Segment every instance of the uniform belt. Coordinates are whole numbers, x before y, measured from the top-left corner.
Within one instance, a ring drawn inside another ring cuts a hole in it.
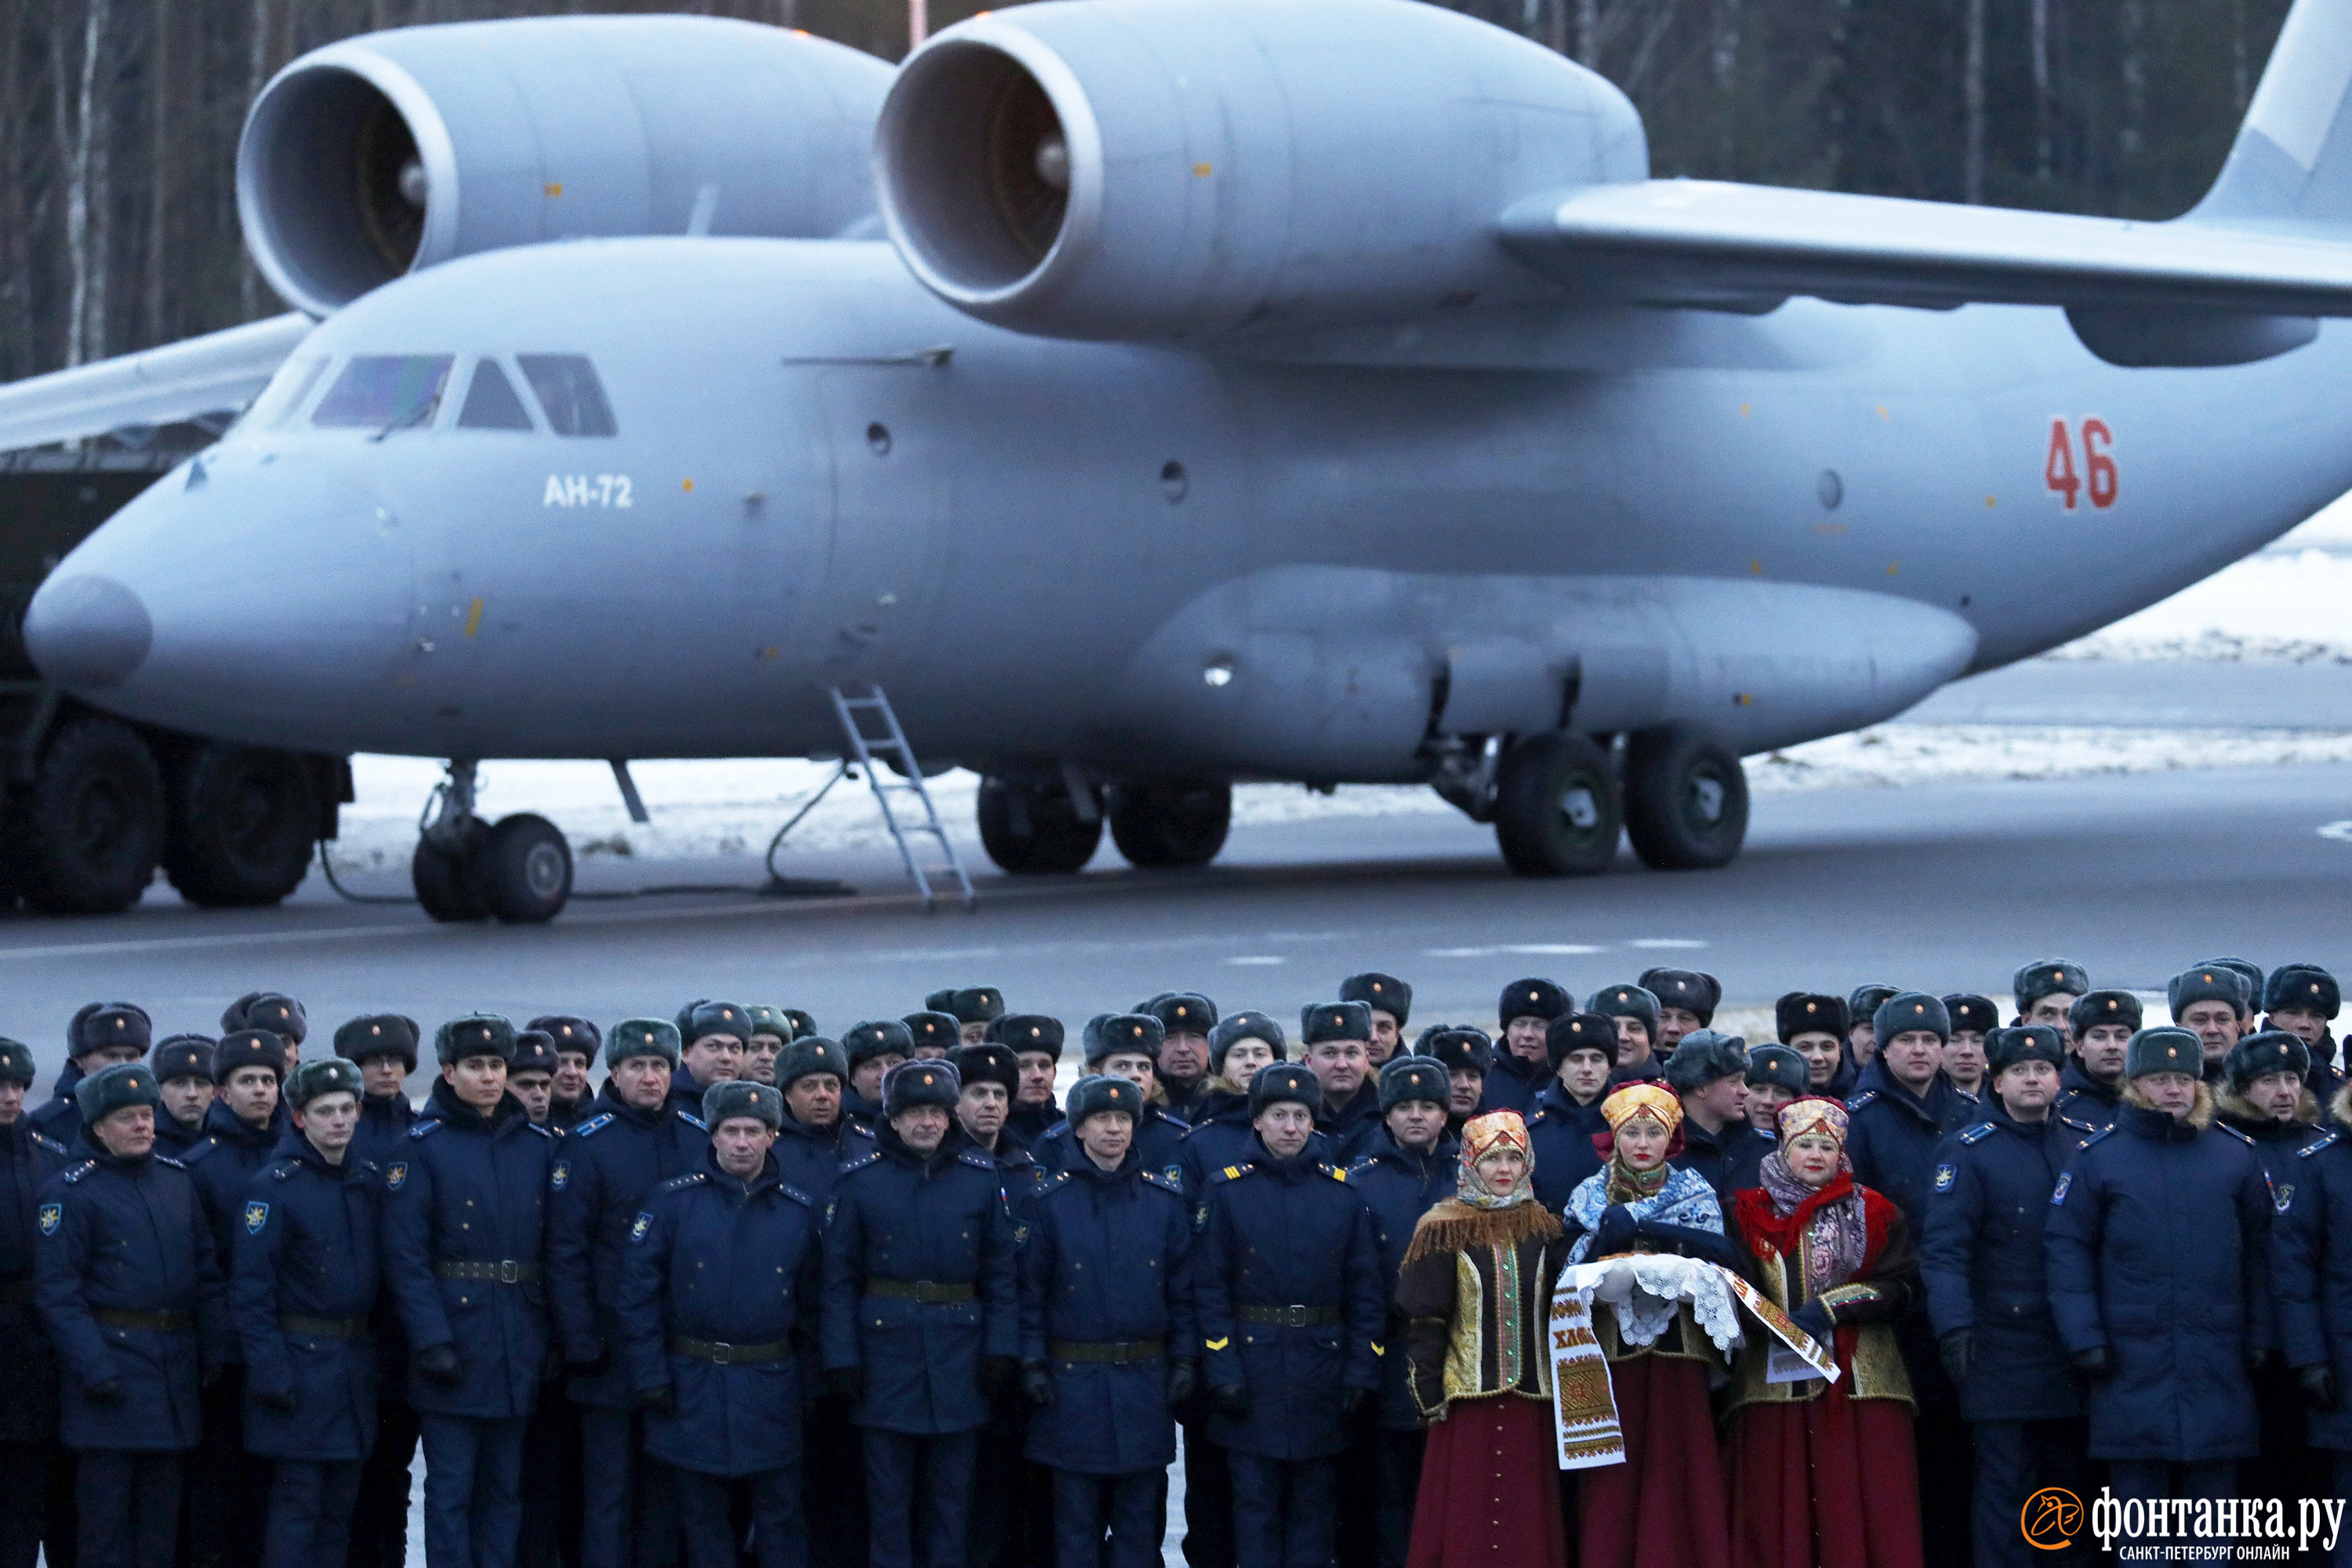
[[[327,1318],[282,1313],[278,1320],[279,1330],[285,1333],[320,1337],[350,1339],[366,1337],[370,1334],[369,1321],[364,1318]]]
[[[541,1276],[539,1265],[511,1259],[493,1261],[443,1261],[435,1263],[435,1274],[440,1279],[482,1280],[509,1285],[540,1283]]]
[[[34,1285],[29,1279],[0,1280],[0,1306],[28,1305],[34,1300]]]
[[[1053,1340],[1047,1343],[1048,1358],[1056,1361],[1083,1363],[1128,1364],[1158,1361],[1164,1356],[1165,1342],[1161,1337],[1130,1342],[1077,1342]]]
[[[971,1282],[942,1283],[922,1280],[907,1281],[870,1279],[865,1284],[866,1294],[931,1304],[943,1304],[971,1301],[975,1299],[975,1291]]]
[[[93,1309],[90,1315],[100,1326],[172,1333],[190,1333],[195,1329],[194,1314],[184,1311],[143,1311],[110,1309]]]
[[[1236,1317],[1243,1322],[1260,1325],[1298,1328],[1336,1324],[1342,1320],[1338,1310],[1293,1304],[1288,1306],[1238,1306],[1235,1310]]]
[[[672,1336],[668,1342],[671,1352],[712,1362],[719,1365],[768,1363],[781,1360],[792,1353],[788,1342],[773,1342],[753,1344],[740,1344]]]

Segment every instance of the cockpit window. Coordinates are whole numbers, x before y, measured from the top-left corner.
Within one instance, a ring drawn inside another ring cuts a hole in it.
[[[352,358],[330,388],[312,416],[312,425],[324,427],[369,426],[390,429],[430,424],[455,361],[453,355],[364,355]]]
[[[285,424],[307,397],[330,361],[324,355],[307,355],[291,360],[278,372],[243,419],[257,429]]]
[[[486,357],[478,362],[457,422],[459,428],[527,431],[533,429],[530,416],[509,381],[496,361]]]
[[[557,436],[610,437],[617,435],[617,427],[593,367],[585,356],[564,354],[519,354],[516,361],[536,394],[551,428]]]

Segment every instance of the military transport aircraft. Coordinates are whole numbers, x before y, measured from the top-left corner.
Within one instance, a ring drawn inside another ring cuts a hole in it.
[[[2137,223],[1651,177],[1638,113],[1604,79],[1507,32],[1412,0],[1045,0],[949,27],[896,68],[801,34],[694,17],[540,19],[402,29],[346,40],[294,61],[254,103],[239,153],[239,204],[253,258],[301,317],[0,391],[0,447],[178,416],[244,374],[268,384],[222,441],[158,482],[67,557],[30,605],[25,638],[49,678],[104,710],[267,746],[447,758],[451,780],[416,851],[418,892],[442,918],[547,919],[569,895],[569,851],[543,819],[473,816],[478,760],[839,754],[845,700],[885,702],[922,762],[979,771],[982,840],[1008,872],[1075,870],[1110,828],[1138,864],[1202,864],[1223,842],[1234,781],[1426,782],[1495,830],[1515,870],[1559,876],[1607,866],[1623,833],[1651,867],[1720,866],[1745,835],[1743,755],[1886,719],[1955,678],[2042,651],[2165,596],[2283,532],[2352,485],[2352,0],[2297,0],[2215,188],[2178,221]]]

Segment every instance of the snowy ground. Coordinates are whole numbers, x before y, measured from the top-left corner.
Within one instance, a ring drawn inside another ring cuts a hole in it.
[[[1936,782],[2352,761],[2352,732],[2302,730],[2200,731],[1892,722],[1750,760],[1750,785],[1759,793]],[[489,816],[536,810],[562,826],[582,859],[709,858],[714,881],[755,878],[771,836],[831,775],[831,764],[754,759],[637,763],[633,772],[654,820],[631,825],[605,765],[587,763],[490,763],[482,767],[479,805]],[[2050,660],[2352,662],[2352,499],[2331,507],[2277,544],[2139,614],[2047,656]],[[441,772],[435,762],[364,755],[353,760],[358,803],[346,809],[333,864],[342,873],[404,873],[414,844],[417,816]],[[1289,785],[1250,785],[1236,790],[1235,818],[1244,824],[1448,813],[1452,808],[1422,786],[1348,786],[1326,797]],[[879,847],[887,843],[869,794],[845,781],[791,836],[793,847],[826,849]],[[976,848],[973,775],[958,770],[929,783],[941,816],[961,844]]]

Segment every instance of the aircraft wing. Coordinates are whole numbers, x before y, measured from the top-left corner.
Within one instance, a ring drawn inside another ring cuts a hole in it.
[[[100,436],[131,427],[152,426],[242,411],[315,324],[301,313],[289,313],[155,348],[0,385],[0,451]]]
[[[1537,270],[1611,298],[1654,304],[1764,310],[1794,294],[1841,301],[1946,309],[1969,303],[2030,303],[2101,310],[2185,310],[2257,316],[2352,316],[2352,245],[2276,232],[2233,230],[2191,220],[2150,223],[1694,180],[1656,180],[1541,195],[1515,204],[1501,218],[1502,243]]]

